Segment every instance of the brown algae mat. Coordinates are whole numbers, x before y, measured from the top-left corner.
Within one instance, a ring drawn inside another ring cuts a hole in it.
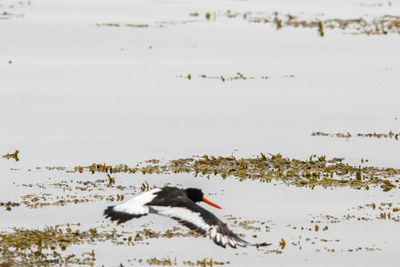
[[[290,185],[311,187],[320,186],[325,188],[332,187],[330,188],[347,186],[356,189],[364,189],[368,190],[370,186],[379,186],[385,191],[389,191],[393,189],[399,188],[400,169],[392,168],[383,168],[371,166],[354,166],[344,162],[344,158],[336,158],[328,159],[324,156],[311,155],[308,160],[291,159],[280,154],[266,156],[262,152],[259,156],[250,158],[242,158],[238,159],[233,156],[226,157],[205,155],[201,157],[194,157],[172,160],[164,165],[158,160],[151,160],[144,163],[145,166],[128,167],[128,165],[122,164],[113,167],[105,164],[93,164],[89,166],[77,166],[73,169],[78,172],[89,171],[93,173],[97,172],[114,173],[123,172],[127,173],[158,174],[190,173],[196,176],[203,176],[218,175],[225,179],[229,177],[237,178],[242,181],[248,179],[266,183],[274,181],[279,181]]]
[[[43,229],[35,229],[15,228],[11,231],[6,232],[4,231],[0,232],[0,266],[39,266],[88,265],[93,266],[96,262],[96,254],[95,249],[91,248],[89,250],[78,255],[69,253],[69,248],[74,245],[96,245],[107,242],[119,246],[150,245],[149,240],[154,239],[165,238],[169,239],[179,237],[199,237],[200,235],[192,231],[184,231],[179,227],[174,227],[163,232],[155,231],[148,228],[133,232],[122,231],[117,229],[107,230],[101,230],[102,227],[85,230],[80,229],[80,223],[63,225],[48,226]],[[135,259],[129,261],[154,265],[177,265],[176,260],[151,258],[152,259]],[[211,258],[196,261],[190,260],[181,263],[193,266],[208,266],[229,264],[229,262],[224,262],[216,261]]]
[[[15,200],[11,201],[0,202],[0,206],[9,211],[15,208],[22,207],[33,209],[51,206],[61,206],[106,200],[110,202],[123,201],[128,195],[146,191],[155,188],[146,181],[137,186],[131,185],[126,186],[116,183],[115,173],[148,174],[159,174],[170,175],[182,173],[188,173],[196,177],[201,176],[210,179],[238,179],[239,181],[250,180],[263,183],[282,183],[299,187],[307,187],[313,189],[317,186],[325,188],[348,187],[354,189],[369,190],[371,186],[380,188],[386,192],[399,188],[400,169],[365,166],[369,160],[361,158],[361,165],[355,166],[349,164],[342,158],[327,159],[323,156],[311,155],[308,160],[290,159],[279,154],[266,156],[262,152],[259,156],[250,158],[242,158],[215,156],[196,156],[174,160],[164,163],[156,159],[141,162],[132,167],[125,164],[121,164],[114,166],[94,163],[88,166],[77,166],[72,169],[65,167],[37,167],[36,171],[48,170],[65,172],[69,174],[80,173],[105,173],[104,177],[95,180],[84,175],[81,179],[49,179],[43,182],[15,184],[19,187],[36,188],[31,193],[20,196],[20,201]],[[164,185],[170,185],[167,181]]]

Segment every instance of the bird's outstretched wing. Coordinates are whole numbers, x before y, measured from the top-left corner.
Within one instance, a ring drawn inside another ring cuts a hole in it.
[[[134,218],[138,218],[147,215],[149,212],[149,207],[145,205],[155,198],[160,189],[154,189],[133,198],[121,204],[113,206],[109,206],[104,212],[105,217],[110,219],[111,221],[115,221],[119,224],[123,223],[129,220]]]
[[[220,220],[213,214],[195,203],[192,200],[183,198],[181,204],[179,200],[172,206],[168,206],[156,205],[156,203],[151,203],[151,208],[158,214],[170,217],[190,229],[202,234],[209,232],[212,239],[216,244],[225,248],[228,245],[233,248],[237,248],[237,246],[245,247],[250,245],[259,246],[267,246],[267,243],[257,244],[252,244],[241,238],[230,230],[227,225]]]

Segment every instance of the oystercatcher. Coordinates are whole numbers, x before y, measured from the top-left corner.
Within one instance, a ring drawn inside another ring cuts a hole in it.
[[[165,187],[163,188],[156,188],[135,197],[121,204],[114,206],[110,206],[104,211],[104,215],[119,224],[123,223],[133,218],[137,218],[152,213],[167,216],[177,221],[183,225],[203,235],[209,233],[211,237],[216,244],[225,248],[227,244],[233,248],[239,246],[243,247],[250,246],[268,246],[268,243],[252,244],[244,240],[230,230],[225,223],[220,220],[212,213],[195,203],[202,201],[216,208],[221,209],[221,207],[205,198],[203,193],[200,189],[190,188],[184,190],[173,187]]]

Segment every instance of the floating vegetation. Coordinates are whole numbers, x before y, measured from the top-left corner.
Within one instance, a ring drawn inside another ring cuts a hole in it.
[[[315,186],[330,187],[340,187],[347,186],[356,189],[364,189],[368,190],[370,185],[379,186],[386,192],[399,187],[394,184],[399,183],[400,173],[400,169],[390,168],[382,168],[370,166],[353,166],[343,162],[344,158],[336,158],[328,159],[324,156],[311,155],[308,160],[302,160],[286,158],[279,154],[266,156],[262,152],[259,157],[251,158],[242,158],[238,159],[233,156],[227,157],[218,156],[218,157],[205,155],[202,157],[195,157],[173,160],[164,165],[154,164],[141,167],[131,167],[121,164],[114,167],[103,164],[94,164],[85,167],[81,166],[75,167],[75,171],[89,170],[93,173],[98,172],[108,172],[112,173],[119,172],[133,173],[140,172],[143,174],[154,173],[160,174],[181,173],[192,173],[195,177],[201,175],[209,177],[211,175],[220,175],[224,180],[228,177],[234,177],[241,181],[247,179],[257,180],[261,182],[270,182],[274,180],[283,182],[287,184],[299,186],[306,186],[313,189]]]
[[[75,264],[86,265],[94,265],[96,259],[94,249],[84,253],[79,257],[74,254],[68,254],[68,248],[73,245],[78,245],[82,244],[91,245],[95,245],[101,242],[110,242],[116,245],[134,246],[136,244],[147,244],[146,240],[151,239],[181,237],[199,237],[200,235],[192,231],[184,233],[177,231],[181,228],[175,227],[164,232],[158,232],[145,228],[139,231],[133,232],[120,232],[115,229],[101,231],[96,228],[91,228],[87,230],[80,230],[76,228],[81,224],[68,224],[64,225],[49,226],[43,229],[35,229],[15,228],[10,232],[0,231],[0,266],[46,266]],[[151,265],[176,265],[176,260],[151,258],[146,262]],[[213,264],[218,265],[215,261]]]
[[[337,29],[349,34],[361,34],[374,35],[381,34],[385,35],[391,33],[400,33],[400,16],[394,15],[386,15],[378,17],[365,16],[349,19],[332,18],[326,19],[320,15],[313,18],[305,18],[303,14],[296,15],[290,14],[283,14],[276,12],[272,13],[260,12],[234,12],[227,10],[228,11],[215,13],[214,20],[219,17],[225,17],[230,19],[239,18],[251,23],[258,23],[271,24],[278,30],[279,30],[285,27],[300,28],[315,28],[321,37],[325,36],[327,29],[332,30]],[[211,13],[207,12],[206,15]]]
[[[148,265],[156,265],[169,266],[176,265],[177,263],[176,258],[173,260],[172,260],[168,257],[169,258],[165,258],[159,259],[155,257],[151,258],[146,260],[146,261]]]
[[[229,10],[225,11],[219,11],[205,12],[203,15],[198,12],[192,12],[188,14],[193,19],[189,19],[170,21],[158,21],[151,24],[140,24],[116,22],[96,23],[96,27],[112,27],[116,28],[121,27],[144,28],[154,27],[163,28],[169,25],[181,25],[189,23],[215,21],[220,18],[237,19],[241,19],[250,23],[260,23],[272,25],[276,30],[280,30],[286,27],[295,28],[308,28],[315,29],[319,36],[324,37],[328,30],[340,30],[345,33],[350,34],[382,35],[391,34],[396,34],[400,33],[400,16],[396,15],[385,15],[377,17],[372,15],[367,15],[359,17],[342,19],[340,18],[325,18],[324,15],[318,14],[316,15],[310,14],[306,17],[303,13],[295,14],[287,14],[276,12],[271,13],[265,12],[233,12]]]
[[[134,261],[140,264],[147,263],[148,265],[167,266],[173,266],[178,265],[178,263],[177,258],[171,259],[169,257],[165,258],[160,258],[152,257],[154,258],[147,259],[143,259],[141,258],[137,259],[133,259],[133,262]],[[229,260],[225,262],[219,261],[217,261],[211,258],[205,258],[201,260],[194,260],[182,261],[182,264],[179,264],[179,265],[195,266],[208,267],[226,265],[230,264]],[[127,260],[130,262],[132,262],[132,260]]]
[[[110,202],[119,201],[123,201],[125,198],[123,192],[129,192],[129,194],[133,194],[139,192],[139,189],[134,186],[129,186],[115,185],[115,179],[111,180],[108,176],[108,180],[98,179],[94,181],[78,180],[65,181],[65,180],[54,182],[50,180],[46,183],[26,184],[20,184],[19,186],[31,188],[36,187],[45,190],[49,188],[52,189],[59,189],[62,193],[61,195],[46,193],[29,194],[21,196],[22,202],[0,202],[0,206],[5,206],[8,211],[13,207],[23,206],[32,209],[50,206],[64,206],[70,204],[78,204],[96,201],[106,200]],[[108,189],[114,189],[120,192],[116,194],[110,193],[104,193]]]
[[[31,1],[11,1],[11,3],[9,4],[5,4],[1,3],[0,6],[0,20],[5,20],[13,18],[23,18],[24,16],[24,14],[20,12],[13,12],[17,9],[19,9],[24,6],[29,6],[31,5]]]
[[[204,74],[198,75],[197,77],[204,79],[212,79],[219,80],[222,82],[240,80],[253,80],[258,79],[265,80],[270,79],[270,77],[266,75],[260,76],[246,76],[239,72],[232,76],[223,75],[215,76],[211,76]],[[176,77],[178,78],[182,78],[190,80],[194,77],[190,74],[187,75],[180,75]],[[293,78],[296,76],[292,74],[289,75],[283,75],[279,78]]]
[[[96,26],[99,27],[123,27],[140,28],[147,28],[150,26],[147,24],[139,24],[125,23],[121,23],[117,22],[119,23],[96,23]]]
[[[233,223],[231,226],[235,227],[239,227],[246,230],[250,230],[254,232],[259,232],[264,230],[264,228],[266,232],[269,232],[269,226],[266,224],[267,222],[256,220],[244,220],[243,221],[241,217],[235,217],[231,215],[226,215],[225,217],[227,221]],[[272,221],[268,221],[269,224]]]
[[[160,165],[158,160],[156,164],[154,161],[147,161],[148,165],[141,167],[130,167],[125,164],[121,164],[114,166],[104,164],[98,164],[94,163],[89,166],[76,166],[73,171],[81,173],[85,170],[89,171],[93,174],[97,172],[112,173],[119,173],[121,172],[134,174],[138,172],[144,174],[159,174],[168,172],[168,166],[164,165]]]
[[[390,220],[396,222],[400,222],[400,203],[382,202],[380,203],[371,203],[357,206],[348,210],[351,211],[372,211],[373,214],[362,215],[356,214],[346,214],[345,217],[347,219],[355,219],[359,221],[366,221],[375,219],[380,220]]]
[[[341,223],[345,221],[362,222],[383,221],[387,221],[400,222],[400,203],[382,202],[380,203],[370,203],[350,208],[342,215],[337,217],[330,215],[324,215],[320,214],[312,217],[310,223],[315,224],[314,228],[319,224],[335,224]],[[310,227],[303,226],[299,227],[291,227],[295,230],[297,229],[299,230],[311,232],[317,230]],[[322,231],[326,231],[330,228],[326,225],[322,229]],[[320,242],[325,242],[322,238]],[[335,239],[335,243],[340,241]],[[290,227],[292,225],[287,225]]]
[[[218,261],[214,260],[211,258],[205,258],[201,260],[197,260],[196,262],[192,261],[183,261],[184,266],[185,265],[192,266],[198,266],[205,267],[210,266],[210,267],[214,266],[227,265],[231,263],[229,261],[223,262]]]
[[[19,150],[15,150],[15,152],[11,154],[12,153],[9,153],[5,155],[2,156],[2,158],[9,159],[14,159],[15,161],[19,161],[19,156],[18,158]]]
[[[224,179],[230,176],[237,178],[241,180],[248,179],[258,180],[262,182],[270,182],[273,180],[278,180],[288,184],[299,186],[307,186],[311,188],[318,186],[328,187],[347,186],[357,189],[369,189],[369,185],[379,185],[386,190],[391,189],[396,187],[393,182],[399,183],[398,177],[400,174],[400,169],[353,166],[343,163],[343,159],[335,158],[328,160],[323,156],[319,157],[313,154],[308,160],[302,160],[285,158],[279,154],[267,156],[263,154],[256,158],[238,159],[234,157],[217,157],[205,155],[200,158],[192,158],[176,160],[172,160],[169,167],[173,173],[183,172],[194,173],[195,176],[200,175],[220,175]],[[389,177],[392,181],[385,180]]]
[[[285,239],[281,238],[279,245],[282,250],[285,249],[286,245],[286,243]]]
[[[0,202],[0,207],[6,207],[4,208],[8,211],[12,211],[10,210],[14,207],[16,207],[20,206],[20,203],[16,202],[15,202],[7,201],[9,202]]]
[[[125,198],[120,194],[112,195],[93,194],[89,195],[76,195],[63,194],[60,196],[53,196],[47,193],[43,193],[34,197],[24,200],[20,202],[15,206],[20,206],[22,205],[28,208],[34,209],[38,208],[42,208],[50,206],[65,206],[71,204],[78,204],[96,201],[106,200],[111,202],[116,201],[120,201]],[[6,206],[7,210],[10,206]]]
[[[223,75],[219,76],[208,76],[204,74],[203,75],[199,75],[200,78],[215,79],[219,79],[223,82],[227,81],[240,80],[255,79],[255,77],[251,76],[247,77],[242,74],[243,73],[237,72],[236,75],[229,77],[224,77]],[[263,75],[262,77],[264,77]]]
[[[379,251],[383,250],[381,248],[373,247],[356,247],[358,248],[351,249],[347,249],[347,253],[348,252],[356,252],[363,251],[368,252]],[[339,251],[344,252],[346,252],[346,250],[342,249]],[[326,247],[323,249],[328,250]]]
[[[165,28],[170,25],[183,25],[189,23],[194,22],[194,20],[181,20],[179,21],[158,21],[151,24],[143,23],[132,23],[114,22],[96,23],[95,25],[98,27],[105,27],[118,28],[123,27],[144,29],[145,28],[151,28],[149,27],[156,28]]]
[[[94,244],[100,240],[113,240],[112,236],[116,233],[97,233],[96,229],[90,229],[87,231],[72,230],[69,226],[64,227],[57,226],[53,227],[47,227],[43,230],[14,228],[12,232],[0,232],[0,258],[2,266],[42,266],[65,265],[73,264],[88,265],[93,265],[96,259],[94,250],[83,253],[80,257],[74,254],[68,254],[65,252],[68,247],[72,245],[87,243]]]
[[[317,132],[313,132],[312,131],[311,136],[325,136],[341,138],[349,139],[353,137],[372,138],[376,138],[378,139],[383,138],[392,139],[398,141],[400,136],[400,131],[399,133],[395,133],[392,131],[387,132],[389,133],[375,133],[377,132],[371,133],[363,133],[351,134],[350,132],[342,133],[333,133]]]

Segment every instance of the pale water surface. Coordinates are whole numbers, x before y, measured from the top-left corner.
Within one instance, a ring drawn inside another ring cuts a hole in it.
[[[0,20],[0,154],[12,153],[16,149],[20,150],[20,162],[0,158],[0,202],[19,201],[22,195],[47,193],[61,196],[67,193],[57,188],[26,187],[21,184],[53,183],[63,180],[87,180],[106,179],[105,174],[75,173],[34,168],[49,166],[70,167],[98,163],[134,165],[138,162],[153,158],[167,160],[204,154],[243,157],[255,156],[261,153],[280,153],[286,157],[306,159],[312,154],[341,157],[353,165],[361,164],[361,158],[368,159],[367,165],[398,168],[400,142],[393,139],[313,137],[312,132],[388,133],[400,131],[399,86],[400,60],[400,34],[379,35],[347,34],[340,29],[326,30],[324,37],[320,37],[316,29],[284,27],[278,31],[273,24],[251,23],[241,19],[230,19],[223,15],[229,8],[232,12],[289,13],[312,19],[316,17],[341,18],[375,17],[400,14],[400,1],[263,1],[64,1],[33,0],[30,4],[20,4],[16,1],[3,1],[1,10],[25,15]],[[398,189],[383,193],[379,187],[364,191],[346,188],[324,189],[299,188],[278,183],[241,182],[232,178],[223,181],[220,177],[194,178],[191,174],[167,175],[115,174],[116,184],[139,186],[146,180],[150,185],[161,186],[167,183],[184,187],[196,186],[211,194],[209,198],[222,206],[223,210],[211,210],[222,219],[227,220],[226,215],[264,222],[260,231],[230,225],[235,232],[244,233],[249,241],[267,241],[274,244],[270,248],[224,249],[214,246],[209,239],[195,238],[150,239],[149,245],[119,246],[106,243],[95,244],[96,265],[115,266],[119,264],[138,265],[134,258],[176,258],[178,266],[185,260],[195,261],[210,257],[219,261],[229,261],[231,266],[399,266],[398,246],[400,239],[398,221],[379,219],[379,210],[356,209],[360,205],[385,202],[400,203]],[[102,219],[102,210],[112,202],[99,200],[86,203],[30,209],[23,207],[0,211],[0,230],[9,231],[13,226],[31,228],[68,223],[81,223],[83,228],[122,229],[133,232],[147,223],[150,228],[163,231],[177,225],[174,221],[152,215],[130,223],[123,227],[113,225]],[[205,79],[199,75],[232,77],[239,73],[256,79],[235,80]],[[282,237],[287,243],[281,254],[264,252],[279,248]],[[328,226],[326,231],[299,230],[301,226],[314,229],[317,219],[321,228]],[[92,246],[79,245],[69,249],[78,252],[91,250]],[[340,218],[338,223],[328,222],[326,214]],[[101,194],[118,194],[117,190],[106,188]],[[118,23],[119,27],[95,25],[104,23]],[[346,214],[356,215],[356,219],[343,219]],[[125,24],[144,25],[148,27],[126,27]],[[366,217],[371,219],[360,222],[357,218]],[[204,16],[208,11],[211,15],[210,21]],[[306,238],[317,239],[314,245]]]

